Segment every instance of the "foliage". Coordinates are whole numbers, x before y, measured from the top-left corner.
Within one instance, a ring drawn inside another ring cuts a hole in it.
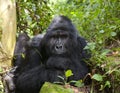
[[[103,79],[102,75],[98,74],[95,74],[91,77],[94,79],[98,81],[103,81]]]
[[[120,74],[120,57],[119,59],[120,53],[120,29],[120,10],[120,2],[116,0],[59,0],[56,2],[54,2],[54,15],[65,15],[72,19],[76,27],[79,31],[79,33],[89,41],[88,46],[85,47],[85,49],[89,49],[92,53],[89,65],[90,65],[92,72],[92,77],[95,88],[97,86],[99,86],[100,91],[104,90],[107,86],[108,88],[112,87],[113,88],[112,92],[115,92],[119,88],[120,80],[119,76]],[[114,50],[116,54],[115,56],[114,54]],[[111,55],[108,54],[113,54]]]
[[[3,93],[4,89],[2,81],[2,77],[0,75],[0,93]],[[0,66],[0,74],[3,73],[3,70]]]
[[[43,32],[45,30],[49,23],[51,18],[51,14],[52,12],[48,4],[48,0],[17,0],[16,4],[17,8],[17,26],[18,32],[19,32],[23,31],[28,32],[29,35],[33,35]]]
[[[108,88],[112,88],[112,93],[117,93],[117,89],[119,89],[120,81],[120,30],[120,2],[117,0],[49,0],[54,2],[51,2],[51,3],[47,0],[18,0],[16,1],[17,7],[17,26],[18,32],[25,31],[29,33],[29,35],[33,35],[44,32],[50,22],[53,15],[65,15],[72,19],[81,36],[85,37],[89,42],[85,49],[89,49],[92,53],[90,61],[88,63],[91,68],[91,78],[93,79],[92,84],[92,88],[96,87],[97,86],[98,91],[103,91],[106,87]],[[67,75],[67,72],[66,75],[68,77],[73,74],[69,70]],[[82,85],[81,81],[77,81],[77,86],[81,86]]]
[[[74,86],[79,87],[83,87],[84,85],[83,80],[77,80],[79,81],[72,80],[68,82],[68,78],[73,75],[73,73],[70,69],[66,71],[65,72],[65,78],[61,76],[58,76],[59,79],[61,79],[61,82],[53,82],[56,84],[61,84],[67,86],[65,85],[70,85],[71,82],[72,84],[73,82]]]
[[[66,78],[67,78],[73,75],[72,71],[71,70],[67,70],[65,73]]]
[[[5,93],[3,92],[4,90],[3,85],[1,79],[0,82],[0,93]],[[0,78],[1,78],[1,77],[0,76]]]
[[[59,85],[53,84],[46,82],[42,87],[40,93],[74,93],[72,89],[68,88],[70,89],[66,89]]]

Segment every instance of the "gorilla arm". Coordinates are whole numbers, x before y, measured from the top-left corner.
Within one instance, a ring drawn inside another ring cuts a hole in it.
[[[16,87],[16,93],[39,93],[39,92],[41,88],[45,81],[46,82],[52,82],[50,83],[57,82],[62,82],[62,80],[57,76],[62,76],[62,77],[64,76],[64,72],[60,70],[58,70],[51,68],[47,68],[44,66],[38,66],[28,71],[21,74],[18,78],[16,84],[17,82]]]

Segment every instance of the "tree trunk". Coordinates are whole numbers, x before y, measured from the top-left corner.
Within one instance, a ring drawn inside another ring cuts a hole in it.
[[[10,65],[14,50],[16,38],[15,39],[16,35],[16,7],[15,0],[0,0],[0,25],[1,31],[0,33],[2,33],[0,43],[0,64],[3,64],[4,63],[8,65],[8,64]]]

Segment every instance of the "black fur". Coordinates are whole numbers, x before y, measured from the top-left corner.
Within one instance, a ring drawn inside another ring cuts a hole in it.
[[[24,60],[23,55],[24,54],[26,50],[25,49],[25,45],[26,47],[27,43],[29,40],[30,39],[28,35],[26,34],[28,33],[20,33],[17,39],[16,45],[15,46],[14,55],[13,59],[12,64],[14,67],[17,66],[19,66],[23,60]]]
[[[22,60],[22,65],[18,65],[18,69],[19,67],[20,69],[18,73],[20,74],[16,77],[15,83],[16,87],[15,93],[39,93],[40,90],[45,81],[52,82],[61,82],[61,79],[57,76],[60,76],[65,77],[64,72],[68,70],[68,69],[72,70],[73,74],[73,75],[68,78],[68,81],[75,80],[79,80],[84,78],[89,72],[88,68],[84,60],[89,58],[89,55],[86,50],[84,50],[85,45],[86,47],[86,43],[85,39],[79,36],[77,31],[72,23],[70,19],[64,16],[59,16],[55,17],[48,28],[46,33],[44,37],[40,38],[39,38],[35,36],[34,39],[30,40],[25,47],[25,58],[26,59]]]

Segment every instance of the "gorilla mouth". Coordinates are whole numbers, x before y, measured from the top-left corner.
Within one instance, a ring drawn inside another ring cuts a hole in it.
[[[58,55],[66,53],[66,51],[62,50],[57,50],[53,51],[54,54],[58,54]]]

